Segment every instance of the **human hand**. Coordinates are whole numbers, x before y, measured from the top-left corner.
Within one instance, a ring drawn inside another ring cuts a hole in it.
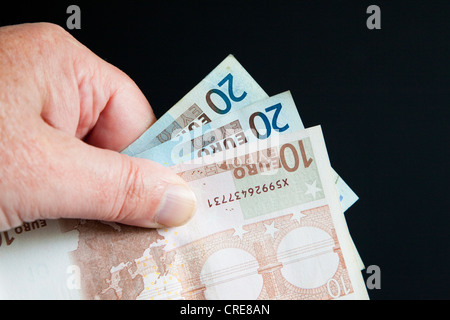
[[[98,57],[61,28],[53,24],[39,23],[0,27],[0,232],[38,219],[79,218],[111,221],[145,227],[176,226],[184,223],[194,214],[196,203],[195,196],[184,181],[169,169],[148,160],[129,157],[118,152],[138,138],[155,120],[151,107],[142,93],[131,79],[118,69]]]

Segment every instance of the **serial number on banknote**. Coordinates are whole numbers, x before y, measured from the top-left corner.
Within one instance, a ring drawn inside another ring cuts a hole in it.
[[[215,197],[212,199],[207,199],[208,205],[210,208],[214,206],[218,206],[224,204],[240,200],[244,198],[250,197],[258,195],[279,189],[289,186],[287,177],[286,179],[280,179],[276,181],[269,184],[258,185],[249,188],[245,190],[237,191],[234,193],[230,193]]]

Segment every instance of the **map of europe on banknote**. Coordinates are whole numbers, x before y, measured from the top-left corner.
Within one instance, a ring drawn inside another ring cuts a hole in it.
[[[169,150],[174,137],[182,141],[200,137],[194,129],[204,126],[218,135],[217,129],[228,125],[226,134],[239,135],[248,124],[248,119],[256,112],[253,123],[270,124],[272,137],[258,127],[256,132],[273,145],[264,147],[251,138],[241,147],[236,139],[232,150],[217,150],[210,155],[202,154],[201,160],[190,157],[169,164],[192,186],[199,200],[199,207],[194,218],[184,227],[152,230],[105,222],[81,220],[39,220],[2,233],[0,240],[0,298],[112,299],[351,299],[368,298],[360,272],[362,264],[348,232],[343,211],[358,198],[331,168],[320,128],[297,131],[304,127],[288,92],[270,98],[233,57],[229,56],[200,83],[124,152],[133,156],[141,156],[154,150]],[[160,159],[173,159],[171,154]],[[352,199],[344,205],[343,198]]]

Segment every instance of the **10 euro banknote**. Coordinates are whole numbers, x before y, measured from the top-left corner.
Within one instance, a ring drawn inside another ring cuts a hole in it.
[[[12,245],[0,250],[1,298],[21,297],[103,299],[358,299],[368,298],[333,181],[329,162],[320,128],[316,127],[281,136],[273,142],[270,138],[262,145],[256,142],[202,158],[203,162],[194,161],[178,164],[172,168],[188,182],[198,198],[198,209],[194,218],[182,227],[150,230],[111,223],[80,220],[67,220],[51,221],[35,230],[34,236],[25,235]]]

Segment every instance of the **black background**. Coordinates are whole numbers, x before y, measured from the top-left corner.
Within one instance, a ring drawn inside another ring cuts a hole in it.
[[[44,21],[56,23],[66,28],[66,8],[72,3],[81,7],[81,30],[68,30],[72,35],[102,58],[122,69],[139,85],[159,117],[180,99],[231,52],[270,96],[291,89],[305,126],[322,125],[332,165],[361,199],[346,212],[348,225],[355,243],[366,266],[377,265],[381,268],[381,289],[368,291],[371,299],[450,299],[450,283],[448,177],[448,132],[450,73],[450,1],[336,1],[172,1],[24,2],[0,6],[0,25]],[[381,8],[381,30],[368,30],[366,9],[373,3]]]

